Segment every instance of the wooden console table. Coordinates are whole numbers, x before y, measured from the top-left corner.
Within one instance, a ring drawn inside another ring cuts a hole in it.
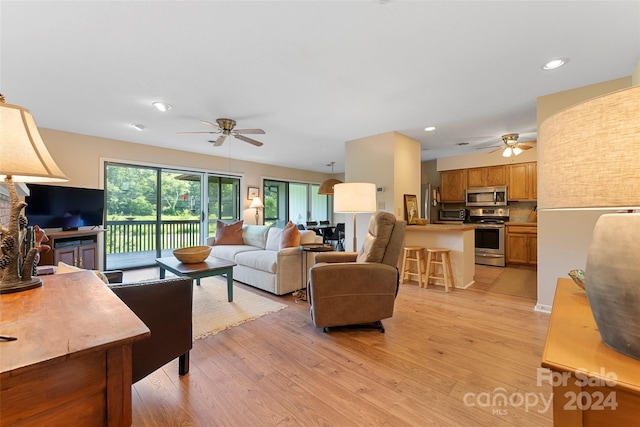
[[[90,271],[69,274],[42,276],[43,286],[35,289],[0,296],[0,335],[18,338],[13,341],[0,341],[0,426],[129,426],[131,422],[131,358],[132,342],[149,335],[150,331],[126,305]]]
[[[542,361],[542,366],[552,371],[554,424],[556,426],[627,426],[638,425],[640,410],[640,361],[626,356],[611,349],[602,342],[585,293],[570,279],[559,279],[557,285]]]

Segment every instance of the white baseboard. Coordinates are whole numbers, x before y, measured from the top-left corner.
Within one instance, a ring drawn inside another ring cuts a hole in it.
[[[534,310],[535,311],[543,313],[550,314],[551,312],[552,306],[538,303],[538,304],[535,305]]]

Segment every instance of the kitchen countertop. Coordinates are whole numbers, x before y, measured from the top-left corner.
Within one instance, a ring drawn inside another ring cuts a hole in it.
[[[505,222],[505,225],[510,226],[510,225],[523,226],[537,226],[537,222]]]
[[[459,231],[473,230],[477,227],[472,224],[428,224],[424,225],[409,225],[406,227],[407,231]]]

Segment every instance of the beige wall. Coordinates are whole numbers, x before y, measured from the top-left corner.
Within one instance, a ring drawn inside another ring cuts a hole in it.
[[[264,178],[278,179],[310,183],[320,183],[332,175],[328,173],[321,173],[243,161],[228,158],[163,148],[48,129],[40,129],[42,137],[55,161],[68,178],[69,182],[60,184],[90,188],[103,188],[103,161],[108,160],[129,163],[184,168],[193,170],[220,173],[229,173],[241,176],[242,182],[242,199],[245,205],[244,214],[248,223],[254,223],[254,209],[248,209],[250,201],[246,199],[247,186],[256,186],[262,189],[262,182]]]
[[[418,206],[422,206],[421,183],[421,163],[420,159],[421,153],[421,146],[419,142],[413,139],[400,134],[396,133],[394,148],[395,152],[394,159],[394,201],[395,213],[398,218],[404,218],[404,194],[417,195]]]
[[[393,213],[400,219],[404,219],[404,194],[414,194],[420,199],[420,153],[421,147],[419,142],[396,132],[388,132],[383,134],[362,138],[346,142],[345,147],[345,182],[371,182],[385,190],[377,193],[377,209]],[[360,245],[365,234],[370,214],[357,214],[357,231],[358,245]],[[346,233],[347,251],[350,247],[353,236],[352,215],[335,214],[335,217],[346,223]]]
[[[568,272],[573,269],[584,269],[594,226],[597,220],[602,214],[611,212],[607,210],[585,210],[573,209],[565,210],[538,211],[538,299],[537,310],[548,311],[552,307],[556,284],[558,277],[568,277]],[[538,115],[537,120],[539,128],[543,120],[568,107],[595,97],[631,86],[631,77],[627,77],[544,96],[538,98],[537,107]],[[545,192],[544,188],[538,186],[538,192]]]
[[[502,150],[493,151],[468,154],[437,159],[437,171],[461,169],[517,163],[533,162],[537,161],[537,150],[534,145],[534,148],[524,151],[520,155],[507,158],[502,156]],[[520,141],[525,143],[525,140]]]

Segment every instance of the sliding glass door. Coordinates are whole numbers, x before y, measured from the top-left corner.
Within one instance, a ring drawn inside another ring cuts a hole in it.
[[[105,163],[106,228],[104,241],[105,269],[126,269],[155,265],[155,258],[172,255],[173,249],[204,244],[207,237],[215,234],[215,226],[218,219],[233,221],[239,219],[240,205],[240,179],[236,177],[217,176],[209,173],[112,163]]]
[[[265,180],[263,186],[264,201],[265,207],[264,213],[265,219],[265,224],[273,225],[280,228],[284,227],[289,220],[298,224],[304,224],[308,221],[322,221],[331,220],[330,209],[330,201],[328,195],[317,195],[319,184],[313,184],[290,182],[271,180]]]

